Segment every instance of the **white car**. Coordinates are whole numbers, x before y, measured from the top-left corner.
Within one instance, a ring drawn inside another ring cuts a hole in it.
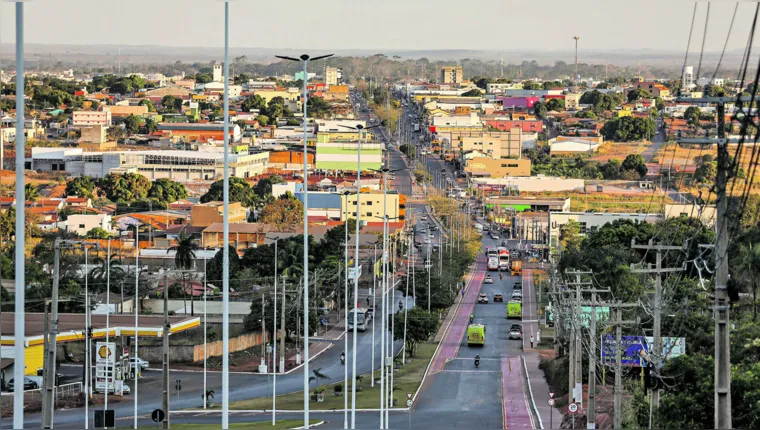
[[[425,221],[428,219],[426,215],[422,215],[420,218],[420,220]]]
[[[431,242],[431,239],[428,237],[425,238],[425,243],[428,244],[432,243]]]
[[[133,367],[137,367],[135,366],[139,365],[141,370],[143,370],[149,368],[149,362],[138,357],[132,357],[134,358],[130,358],[130,365]]]
[[[523,296],[522,297],[522,292],[519,290],[514,290],[511,295],[512,299],[517,300],[521,300]]]
[[[493,282],[493,280],[491,276],[489,275],[487,275],[484,280],[484,283],[487,284],[492,284]]]

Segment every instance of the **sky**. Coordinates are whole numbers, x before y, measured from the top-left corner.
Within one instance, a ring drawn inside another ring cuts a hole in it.
[[[265,48],[411,50],[464,49],[518,51],[535,50],[573,50],[573,36],[580,36],[579,50],[663,50],[685,52],[694,3],[681,0],[654,1],[590,0],[559,1],[537,0],[526,1],[504,0],[301,0],[279,1],[233,0],[230,4],[230,43],[232,47]],[[25,37],[27,43],[87,45],[152,45],[194,47],[223,47],[224,5],[223,0],[30,0],[25,5]],[[711,2],[705,51],[721,51],[736,4],[731,2]],[[741,3],[728,45],[729,50],[744,50],[755,8],[755,3]],[[15,7],[6,0],[0,0],[0,42],[6,44],[15,42]],[[691,52],[698,51],[702,42],[707,4],[699,1]]]

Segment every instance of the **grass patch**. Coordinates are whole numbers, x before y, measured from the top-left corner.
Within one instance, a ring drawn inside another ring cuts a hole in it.
[[[397,407],[405,407],[406,393],[415,393],[419,387],[428,365],[435,351],[437,343],[432,342],[419,345],[416,356],[411,358],[407,356],[407,364],[394,373],[394,392],[393,396]],[[356,405],[357,409],[374,408],[380,408],[380,387],[378,382],[371,388],[370,373],[362,374],[363,380],[357,385],[363,387],[362,391],[357,390],[356,399]],[[322,385],[325,389],[324,394],[324,402],[311,402],[312,408],[323,409],[344,409],[344,396],[334,396],[334,386],[343,383],[343,374],[340,375],[328,375],[332,378],[338,376],[340,379],[330,384]],[[303,410],[303,391],[277,396],[277,410]],[[272,403],[272,398],[258,398],[230,403],[230,410],[258,410],[271,409]],[[350,396],[351,388],[351,380],[349,379],[348,389],[343,391]],[[379,377],[379,373],[375,372],[376,377]]]
[[[229,423],[229,429],[269,429],[280,430],[297,428],[303,426],[303,420],[277,420],[274,426],[272,425],[271,421],[253,422],[247,423]],[[171,429],[184,430],[213,430],[221,428],[219,424],[171,424]],[[320,420],[312,419],[309,424],[314,425],[320,422]],[[154,425],[149,427],[141,427],[147,429],[155,429]]]

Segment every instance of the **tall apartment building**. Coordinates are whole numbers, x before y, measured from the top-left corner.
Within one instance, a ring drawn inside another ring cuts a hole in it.
[[[99,125],[105,127],[111,127],[111,113],[108,109],[103,111],[74,111],[72,115],[72,125],[75,127]]]
[[[342,69],[334,67],[325,67],[325,81],[328,86],[333,85],[338,85],[342,83]]]
[[[464,79],[463,76],[463,66],[442,66],[440,74],[440,83],[462,83]]]

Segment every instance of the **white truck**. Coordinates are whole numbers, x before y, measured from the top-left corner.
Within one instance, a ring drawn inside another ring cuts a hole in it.
[[[415,123],[413,126],[414,133],[415,132],[419,132],[420,130],[420,125],[419,123]]]

